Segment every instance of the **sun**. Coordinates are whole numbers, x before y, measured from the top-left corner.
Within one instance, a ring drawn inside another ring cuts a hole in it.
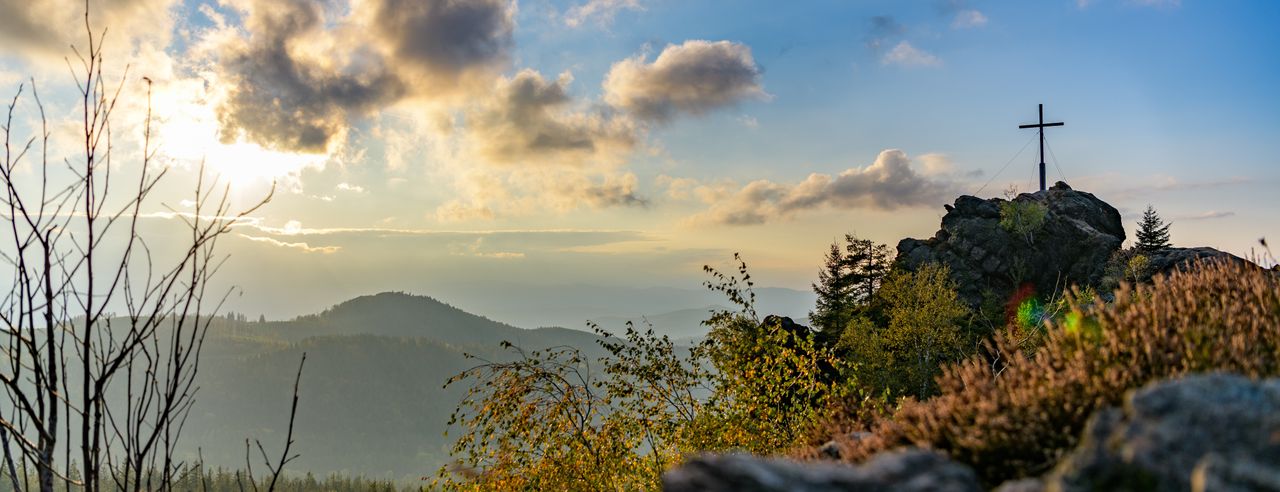
[[[194,169],[203,164],[210,175],[231,186],[233,190],[242,191],[297,178],[302,171],[309,168],[322,169],[330,159],[329,154],[310,154],[278,151],[247,141],[222,142],[219,136],[219,125],[214,107],[200,98],[184,94],[177,90],[157,91],[155,108],[163,112],[155,115],[154,121],[158,154],[175,165]]]

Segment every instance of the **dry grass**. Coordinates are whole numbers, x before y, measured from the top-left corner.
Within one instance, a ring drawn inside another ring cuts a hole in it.
[[[1258,267],[1223,262],[1210,263],[1157,280],[1154,285],[1122,290],[1111,305],[1075,306],[1065,320],[1052,327],[1044,345],[1027,354],[1007,335],[997,336],[984,355],[947,367],[938,379],[941,395],[924,401],[906,400],[894,414],[867,425],[872,435],[859,440],[840,437],[844,458],[859,462],[877,452],[904,445],[931,447],[974,467],[989,485],[1009,479],[1041,474],[1075,444],[1087,418],[1098,408],[1119,404],[1125,392],[1154,380],[1203,371],[1230,371],[1256,378],[1280,374],[1280,276]],[[804,453],[816,457],[815,449]]]

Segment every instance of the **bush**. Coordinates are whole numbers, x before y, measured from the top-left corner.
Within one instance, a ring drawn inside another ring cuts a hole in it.
[[[914,272],[899,271],[891,274],[876,294],[879,308],[888,322],[882,328],[863,316],[855,318],[844,331],[839,347],[849,353],[849,358],[859,363],[860,380],[871,384],[875,393],[886,392],[895,395],[927,396],[933,392],[933,380],[940,366],[968,355],[965,349],[969,338],[961,329],[961,323],[969,314],[969,310],[959,299],[949,269],[945,265],[929,264]]]
[[[439,470],[432,488],[451,490],[656,490],[661,472],[691,452],[738,450],[767,455],[801,447],[832,411],[859,416],[857,389],[852,365],[836,357],[831,349],[816,343],[814,331],[773,315],[759,321],[755,311],[751,280],[740,260],[737,275],[727,275],[708,267],[713,279],[706,286],[725,295],[740,309],[717,311],[706,323],[711,329],[705,341],[690,349],[676,346],[669,338],[629,326],[620,338],[594,327],[608,356],[598,360],[594,370],[580,350],[565,346],[529,352],[504,341],[503,347],[513,352],[511,362],[481,360],[479,365],[452,378],[449,383],[473,382],[449,423],[459,433],[451,452],[458,462]]]
[[[861,461],[876,452],[908,444],[936,449],[974,467],[988,484],[1042,473],[1075,444],[1087,419],[1096,409],[1119,404],[1125,392],[1150,382],[1195,372],[1230,371],[1256,378],[1280,375],[1280,277],[1255,266],[1225,262],[1204,262],[1194,269],[1157,279],[1157,283],[1119,291],[1112,305],[1071,303],[1071,311],[1053,324],[1044,345],[1033,351],[1023,350],[1008,332],[997,335],[984,354],[944,368],[937,382],[941,395],[925,401],[904,400],[896,414],[871,423],[872,436],[856,441],[840,436],[846,460]]]
[[[1029,244],[1034,243],[1034,234],[1040,230],[1046,220],[1047,208],[1042,204],[1035,201],[1027,200],[1025,201],[1009,201],[1000,203],[1000,213],[1001,217],[1000,224],[1002,228],[1011,234],[1021,237]]]

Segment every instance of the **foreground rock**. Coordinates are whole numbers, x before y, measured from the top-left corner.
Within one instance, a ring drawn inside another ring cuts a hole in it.
[[[949,266],[962,299],[972,307],[980,307],[985,297],[994,296],[1001,302],[1018,287],[1029,286],[1044,297],[1071,285],[1095,285],[1103,278],[1108,258],[1123,244],[1125,233],[1120,214],[1115,208],[1091,194],[1074,190],[1060,181],[1049,190],[1018,195],[1013,202],[1035,202],[1044,206],[1047,212],[1043,226],[1033,234],[1030,243],[1025,237],[1008,232],[1000,224],[1003,199],[995,198],[986,200],[971,196],[959,196],[942,219],[942,228],[930,240],[904,239],[897,246],[899,264],[910,270],[935,262]]]
[[[1093,416],[1077,449],[1059,464],[1046,480],[1045,489],[1066,491],[1121,490],[1280,491],[1280,379],[1257,382],[1235,375],[1211,374],[1158,383],[1137,391],[1127,398],[1124,408],[1103,410]]]
[[[983,490],[972,469],[949,460],[938,453],[920,450],[907,450],[882,454],[859,467],[829,463],[802,463],[788,460],[763,458],[737,454],[700,456],[663,475],[663,489],[669,492],[719,491],[765,492],[774,491],[803,491],[808,492],[839,491],[919,491],[962,492]]]

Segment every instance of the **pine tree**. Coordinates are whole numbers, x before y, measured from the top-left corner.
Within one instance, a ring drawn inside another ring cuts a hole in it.
[[[1169,224],[1165,223],[1159,216],[1151,205],[1148,205],[1141,222],[1137,223],[1140,227],[1136,233],[1137,242],[1134,249],[1143,254],[1149,254],[1170,247]]]
[[[851,303],[857,305],[868,303],[879,288],[888,272],[891,259],[889,248],[883,244],[878,244],[868,239],[861,239],[852,234],[846,234],[846,258],[847,270],[849,278]]]
[[[819,273],[818,282],[811,286],[818,297],[815,310],[810,313],[810,320],[828,340],[838,340],[841,332],[858,311],[869,303],[888,273],[891,259],[889,247],[867,239],[861,239],[852,234],[846,234],[843,249],[838,242],[833,243],[824,259],[824,267]]]
[[[818,295],[814,311],[809,314],[810,322],[824,332],[840,331],[848,320],[850,283],[847,268],[847,259],[843,250],[837,242],[832,242],[829,251],[824,258],[824,268],[818,272],[818,283],[812,284],[813,291]]]

